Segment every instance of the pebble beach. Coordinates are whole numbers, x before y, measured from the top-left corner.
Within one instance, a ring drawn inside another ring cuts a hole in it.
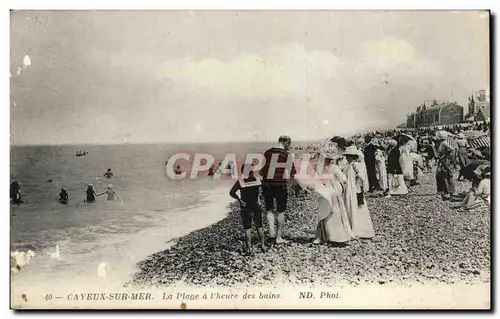
[[[395,285],[410,285],[415,283],[456,284],[490,283],[490,210],[485,206],[469,211],[458,211],[452,207],[456,204],[441,199],[436,193],[434,173],[429,171],[420,178],[420,185],[412,187],[410,193],[406,196],[386,198],[381,196],[367,195],[367,200],[376,235],[372,240],[353,240],[343,247],[329,244],[313,245],[317,220],[317,203],[315,195],[289,196],[289,200],[285,230],[286,244],[270,245],[268,252],[257,251],[249,257],[243,253],[244,241],[239,208],[235,202],[228,204],[229,214],[226,218],[210,226],[193,232],[176,240],[171,248],[154,254],[137,264],[140,269],[126,286],[145,287],[166,287],[179,284],[193,287],[269,286],[283,283],[295,285],[320,286]],[[469,190],[468,182],[456,182],[458,191]],[[254,241],[257,249],[257,235],[255,231]]]

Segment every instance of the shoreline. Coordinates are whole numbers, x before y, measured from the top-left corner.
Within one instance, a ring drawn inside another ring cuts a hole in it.
[[[128,255],[117,261],[107,260],[108,265],[105,278],[98,278],[98,262],[88,272],[81,274],[72,274],[69,270],[42,276],[37,275],[37,258],[49,258],[43,255],[37,255],[25,269],[17,274],[11,273],[11,295],[42,293],[61,291],[66,292],[71,291],[74,286],[83,291],[123,290],[125,285],[139,269],[137,266],[137,262],[158,251],[167,250],[176,243],[177,239],[192,232],[209,226],[225,218],[228,212],[227,204],[229,196],[226,191],[226,187],[221,185],[215,186],[206,191],[200,202],[189,206],[173,209],[171,213],[182,214],[188,222],[183,223],[181,227],[163,225],[138,231],[129,238],[130,234],[126,236],[125,249]],[[122,243],[121,238],[117,238],[116,243]],[[64,264],[64,255],[62,251],[61,260]],[[210,208],[209,213],[205,211],[208,206]]]

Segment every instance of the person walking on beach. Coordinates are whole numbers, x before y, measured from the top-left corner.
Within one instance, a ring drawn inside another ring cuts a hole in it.
[[[367,177],[363,169],[363,163],[358,161],[362,152],[357,150],[356,146],[348,146],[344,153],[348,163],[344,173],[346,177],[346,181],[345,202],[347,214],[349,219],[353,235],[359,238],[371,238],[375,236],[373,226],[364,195],[364,187],[367,183]]]
[[[274,172],[269,172],[271,162],[276,160],[280,164],[290,163],[290,178],[294,178],[296,171],[292,161],[289,161],[289,150],[291,143],[291,138],[287,136],[280,136],[278,140],[278,145],[265,151],[264,155],[266,162],[260,173],[263,179],[262,189],[266,207],[269,230],[269,234],[271,238],[275,238],[275,242],[279,244],[285,242],[283,238],[285,219],[285,214],[287,207],[287,178],[285,172],[286,168],[282,167],[275,168]],[[276,201],[277,215],[278,224],[277,233],[275,230],[274,201]]]
[[[85,202],[88,203],[93,203],[96,201],[96,197],[97,195],[94,189],[92,184],[89,184],[86,191],[86,197]]]
[[[108,196],[107,199],[108,200],[115,200],[115,196],[119,201],[119,197],[115,190],[114,191],[113,185],[109,184],[106,191],[102,193],[97,195],[97,196],[101,196],[106,194]]]
[[[240,205],[240,211],[242,219],[242,223],[245,234],[246,249],[249,254],[253,253],[252,242],[252,222],[257,231],[260,241],[260,246],[263,252],[266,250],[265,237],[262,225],[262,212],[258,202],[259,191],[262,184],[260,179],[254,176],[253,171],[249,171],[248,177],[242,176],[234,184],[229,193],[231,197],[239,201]],[[245,174],[246,165],[243,165],[240,173]],[[238,197],[237,192],[239,190],[241,197]]]

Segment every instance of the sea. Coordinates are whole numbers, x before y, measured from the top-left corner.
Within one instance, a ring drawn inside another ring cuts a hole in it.
[[[19,272],[11,268],[11,287],[20,291],[27,287],[39,287],[41,291],[66,287],[94,287],[107,286],[122,287],[137,269],[137,263],[154,253],[169,248],[177,238],[195,230],[206,227],[224,218],[228,211],[227,206],[231,200],[228,193],[234,181],[229,178],[217,180],[210,178],[205,170],[197,179],[170,179],[166,173],[166,161],[175,153],[207,153],[214,156],[217,164],[227,153],[235,153],[239,159],[249,152],[262,152],[271,145],[263,143],[245,144],[228,144],[144,145],[94,145],[34,146],[11,146],[10,181],[19,181],[24,202],[18,206],[11,204],[10,233],[10,252],[31,250],[36,254]],[[95,203],[84,203],[85,191],[90,182],[98,193],[104,192],[111,183],[120,199],[108,202],[106,196],[99,197]],[[62,187],[69,193],[69,203],[65,205],[58,203],[58,195]],[[190,171],[192,163],[180,159],[177,163],[185,173]],[[105,178],[104,174],[109,167],[115,175],[110,179]],[[76,152],[80,149],[88,151],[86,156],[77,157]]]

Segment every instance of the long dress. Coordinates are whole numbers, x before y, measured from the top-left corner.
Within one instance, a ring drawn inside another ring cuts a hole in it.
[[[389,194],[394,195],[403,195],[408,193],[407,187],[405,183],[400,162],[400,151],[398,147],[394,147],[389,153],[388,158],[388,164],[387,168],[388,176],[389,190]]]
[[[382,150],[378,149],[375,154],[376,163],[377,167],[380,188],[384,191],[388,189],[388,185],[387,172],[385,158],[383,154]]]
[[[343,198],[343,190],[342,183],[346,182],[345,176],[337,165],[333,164],[325,167],[325,173],[330,174],[330,178],[319,183],[315,186],[315,191],[317,195],[319,206],[318,216],[319,220],[316,230],[316,238],[325,241],[343,243],[348,241],[354,238],[345,206]]]
[[[366,202],[363,195],[364,203],[359,205],[357,194],[361,192],[363,184],[365,183],[364,179],[366,175],[362,171],[362,167],[365,163],[353,162],[348,165],[345,170],[346,180],[346,190],[344,195],[347,214],[348,215],[352,231],[355,237],[362,238],[371,238],[375,236],[373,226]]]
[[[458,163],[460,167],[460,175],[462,175],[465,168],[466,167],[470,164],[470,160],[467,153],[467,149],[465,146],[461,146],[458,148],[457,155]]]
[[[454,152],[453,148],[446,143],[447,142],[442,142],[438,149],[439,151],[439,155],[436,172],[436,179],[437,189],[438,193],[441,193],[446,195],[450,195],[455,193],[455,186],[453,180],[454,156],[453,152]]]
[[[376,156],[376,152],[378,148],[374,145],[370,143],[365,147],[364,152],[364,159],[366,166],[369,185],[369,189],[373,189],[379,186],[379,181],[377,180],[376,169],[376,163],[377,165]]]
[[[400,147],[400,164],[401,166],[404,179],[409,180],[414,180],[413,161],[410,155],[411,151],[411,148],[409,144],[406,144]]]

